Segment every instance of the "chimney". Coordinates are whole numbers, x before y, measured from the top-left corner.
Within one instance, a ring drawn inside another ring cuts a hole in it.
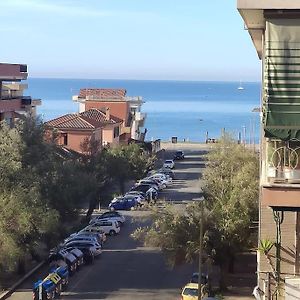
[[[108,121],[110,120],[110,108],[108,107],[106,107],[105,114],[105,120]]]

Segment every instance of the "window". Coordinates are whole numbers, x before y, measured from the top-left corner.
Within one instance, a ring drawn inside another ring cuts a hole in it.
[[[69,134],[65,133],[61,136],[63,136],[63,145],[68,145],[68,135]]]
[[[118,127],[114,127],[114,138],[118,137],[119,135],[119,125]]]
[[[183,292],[183,295],[193,296],[197,296],[198,294],[198,289],[190,288],[185,288]]]

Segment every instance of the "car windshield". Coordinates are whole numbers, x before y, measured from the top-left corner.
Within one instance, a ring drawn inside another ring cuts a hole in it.
[[[198,289],[192,288],[185,288],[183,292],[183,295],[193,296],[197,296],[198,294]]]
[[[165,163],[172,163],[174,161],[170,160],[166,160]]]

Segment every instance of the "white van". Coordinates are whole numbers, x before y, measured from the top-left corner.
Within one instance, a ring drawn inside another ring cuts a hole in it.
[[[118,234],[120,231],[120,226],[118,222],[114,220],[97,220],[92,224],[88,226],[89,228],[100,227],[102,228],[105,233],[105,234],[113,236],[114,235]]]

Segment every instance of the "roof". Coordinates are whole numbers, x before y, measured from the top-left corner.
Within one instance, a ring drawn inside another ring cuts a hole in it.
[[[93,119],[99,122],[106,122],[107,124],[106,115],[106,114],[103,110],[99,109],[94,108],[90,109],[79,114],[89,119]],[[112,115],[110,115],[110,123],[120,123],[124,121],[121,119]]]
[[[246,27],[250,35],[259,57],[262,58],[262,51],[263,47],[262,42],[262,37],[265,30],[265,18],[264,13],[269,11],[274,11],[278,10],[278,13],[281,14],[285,12],[289,12],[293,10],[299,10],[300,6],[300,0],[262,0],[237,0],[237,8],[245,23],[245,27]]]
[[[185,285],[184,288],[193,288],[198,289],[198,283],[189,283]]]
[[[67,114],[57,118],[49,121],[45,123],[46,126],[63,129],[76,129],[91,130],[103,127],[108,124],[118,124],[123,121],[114,116],[110,116],[110,120],[106,120],[106,113],[98,109],[91,109],[81,113],[71,114]]]
[[[79,98],[82,98],[91,97],[95,99],[117,99],[125,97],[127,91],[124,89],[106,89],[90,88],[86,88],[84,89],[80,89]]]

